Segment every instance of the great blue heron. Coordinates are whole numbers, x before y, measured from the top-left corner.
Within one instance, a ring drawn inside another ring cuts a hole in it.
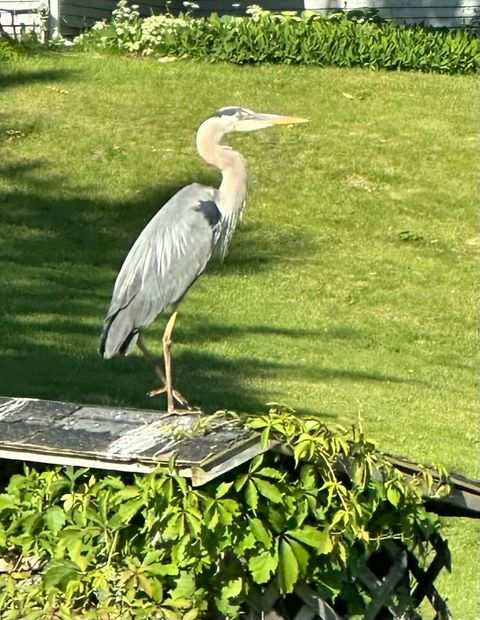
[[[224,107],[201,124],[196,135],[196,144],[199,155],[208,163],[221,170],[222,181],[218,189],[194,183],[181,189],[163,206],[142,231],[125,259],[115,283],[112,299],[101,338],[100,353],[105,358],[129,354],[136,345],[148,356],[140,336],[141,330],[153,322],[158,315],[179,302],[196,279],[202,274],[213,255],[224,257],[245,204],[247,177],[245,161],[238,152],[220,142],[226,133],[253,131],[280,124],[290,125],[305,122],[305,119],[272,114],[261,114],[239,107]],[[173,388],[170,349],[172,332],[176,316],[174,312],[167,324],[163,338],[165,373],[155,368],[164,385],[162,389],[151,391],[151,395],[166,392],[168,413],[176,413],[175,402],[187,406],[186,400]]]

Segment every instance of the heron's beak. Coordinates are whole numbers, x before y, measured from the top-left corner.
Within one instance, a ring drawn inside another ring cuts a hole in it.
[[[291,125],[303,123],[308,122],[308,119],[301,118],[297,117],[280,115],[268,114],[259,114],[258,116],[268,121],[273,125]]]
[[[290,116],[271,114],[253,113],[245,118],[240,119],[236,124],[233,130],[241,132],[253,131],[273,126],[274,125],[291,125],[308,122],[308,119],[306,119]]]

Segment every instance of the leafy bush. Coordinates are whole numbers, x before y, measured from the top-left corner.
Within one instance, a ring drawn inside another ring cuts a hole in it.
[[[40,53],[45,52],[47,48],[38,38],[34,32],[22,33],[21,39],[15,39],[9,36],[0,36],[0,63],[15,62],[19,60],[20,58]]]
[[[225,16],[221,18],[214,14],[205,18],[195,18],[188,14],[178,16],[158,15],[142,19],[135,4],[130,8],[125,0],[121,0],[110,24],[100,21],[93,30],[78,39],[79,45],[151,55],[200,58],[210,61],[225,61],[239,64],[259,62],[347,66],[393,69],[408,69],[449,73],[471,73],[475,71],[480,57],[480,40],[471,31],[442,31],[418,27],[407,27],[380,21],[376,15],[362,12],[334,13],[327,19],[313,11],[306,11],[300,16],[294,12],[272,13],[255,6],[251,6],[246,17]]]
[[[274,438],[282,447],[282,452],[270,452],[198,489],[176,474],[172,464],[149,475],[130,476],[70,468],[29,468],[11,477],[0,501],[0,617],[4,620],[71,617],[77,611],[79,618],[181,618],[188,620],[216,612],[228,617],[239,613],[253,590],[275,580],[283,596],[287,596],[299,582],[310,584],[332,602],[343,601],[348,617],[362,612],[368,598],[356,576],[369,556],[386,540],[397,539],[422,558],[426,555],[426,539],[440,527],[437,518],[427,513],[422,503],[426,484],[431,490],[432,480],[427,473],[407,482],[365,439],[360,429],[329,428],[315,418],[299,418],[278,408],[245,423],[259,431],[265,445]],[[210,431],[208,418],[202,432]]]
[[[0,62],[14,61],[18,59],[21,53],[20,45],[14,40],[8,37],[4,37],[0,36]]]

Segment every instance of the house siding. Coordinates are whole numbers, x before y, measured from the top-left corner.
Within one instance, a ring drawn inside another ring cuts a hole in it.
[[[409,24],[422,23],[436,27],[461,28],[468,26],[475,17],[480,17],[480,0],[291,0],[207,0],[196,0],[199,7],[195,14],[203,16],[215,12],[221,15],[228,14],[242,15],[250,4],[257,3],[266,9],[279,11],[292,10],[300,11],[306,9],[317,10],[326,15],[335,10],[349,10],[370,7],[378,10],[380,15],[387,19]],[[117,0],[60,0],[58,27],[63,36],[72,36],[90,27],[98,20],[109,19],[116,6]],[[2,12],[2,8],[13,10],[35,8],[42,2],[41,0],[0,0],[0,22],[6,31],[12,33],[10,14]],[[165,12],[166,0],[152,0],[148,2],[136,1],[143,16]],[[33,13],[23,13],[15,18],[19,29],[28,29],[39,24],[38,16]],[[169,4],[169,10],[175,13],[184,10],[182,0],[172,0]],[[56,0],[42,0],[43,4],[54,2]]]
[[[78,33],[90,27],[97,21],[110,19],[112,12],[116,7],[118,0],[61,0],[60,5],[60,30],[62,34],[66,36]],[[165,0],[152,0],[148,3],[134,0],[130,0],[130,4],[137,4],[143,17],[153,14],[165,13]]]
[[[480,2],[475,0],[352,0],[305,0],[305,8],[320,10],[324,12],[330,12],[336,9],[359,9],[367,6],[378,10],[382,17],[402,23],[413,24],[425,24],[436,27],[459,28],[468,26],[474,17],[478,16],[480,9]]]
[[[210,0],[195,0],[200,7],[196,13],[200,15],[206,15],[214,11],[220,14],[243,14],[248,6],[252,4],[259,4],[263,9],[280,11],[287,10],[316,10],[326,15],[336,10],[342,10],[363,9],[367,7],[377,9],[382,17],[402,23],[415,24],[423,23],[436,27],[459,28],[468,26],[473,18],[479,16],[480,10],[480,0],[474,0],[262,0]],[[173,0],[172,4],[173,10],[182,10],[182,0]],[[234,8],[231,4],[239,4]]]

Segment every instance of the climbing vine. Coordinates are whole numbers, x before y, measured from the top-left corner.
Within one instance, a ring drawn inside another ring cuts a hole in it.
[[[196,488],[176,473],[174,462],[147,475],[123,475],[69,467],[28,467],[8,479],[0,496],[0,617],[4,620],[67,619],[73,618],[174,619],[194,620],[212,612],[233,618],[245,608],[252,593],[275,581],[283,597],[289,595],[298,583],[308,583],[333,604],[340,599],[350,615],[361,612],[368,599],[355,575],[370,555],[387,539],[397,539],[422,558],[426,553],[426,541],[439,527],[439,521],[424,508],[424,495],[439,492],[429,471],[406,481],[375,448],[358,425],[349,429],[327,426],[319,418],[299,416],[275,406],[265,415],[245,418],[225,413],[258,432],[263,446],[273,448],[206,485]],[[196,432],[210,433],[209,417],[200,423]]]

